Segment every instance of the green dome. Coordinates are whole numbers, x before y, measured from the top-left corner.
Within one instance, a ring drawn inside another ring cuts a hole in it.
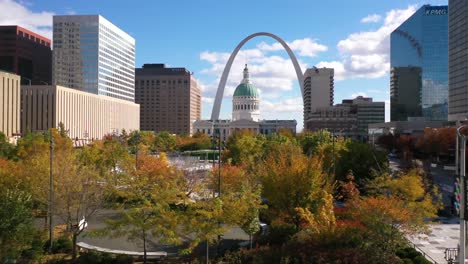
[[[258,97],[258,91],[256,87],[253,84],[249,83],[240,83],[242,84],[238,85],[236,89],[235,88],[234,96],[252,96]]]

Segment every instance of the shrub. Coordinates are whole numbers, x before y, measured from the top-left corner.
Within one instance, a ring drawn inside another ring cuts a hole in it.
[[[72,250],[73,244],[70,238],[66,237],[61,237],[54,241],[54,242],[52,250],[55,253],[70,253]]]
[[[428,261],[424,256],[420,255],[418,256],[417,256],[413,259],[413,263],[416,264],[430,264],[433,262]]]
[[[115,256],[108,253],[103,253],[91,251],[90,252],[86,252],[81,254],[80,255],[77,262],[79,264],[129,264],[133,263],[133,258],[130,256],[123,255],[119,255]]]

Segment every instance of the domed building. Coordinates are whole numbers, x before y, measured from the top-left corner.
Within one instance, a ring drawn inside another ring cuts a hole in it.
[[[249,72],[246,63],[243,73],[243,79],[236,89],[233,95],[232,106],[232,115],[233,121],[244,119],[245,120],[259,121],[260,115],[260,107],[259,94],[257,89],[254,84],[250,83]]]
[[[259,133],[267,135],[277,132],[278,129],[290,129],[295,135],[297,123],[296,120],[260,120],[260,98],[258,90],[254,84],[250,80],[250,76],[248,68],[246,63],[243,73],[243,79],[234,91],[232,102],[232,120],[198,120],[193,123],[194,132],[206,133],[210,136],[221,136],[222,140],[226,140],[233,132],[241,130],[250,130],[257,134]]]

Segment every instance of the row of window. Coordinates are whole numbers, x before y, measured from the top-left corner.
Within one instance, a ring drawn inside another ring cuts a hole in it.
[[[259,105],[240,104],[238,105],[234,105],[234,110],[259,110]]]

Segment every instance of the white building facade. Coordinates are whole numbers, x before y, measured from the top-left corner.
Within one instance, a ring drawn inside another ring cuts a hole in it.
[[[99,15],[65,15],[53,17],[53,84],[67,87],[91,93],[134,102],[135,98],[135,39],[104,18]]]
[[[68,132],[68,136],[73,139],[101,139],[108,134],[119,133],[124,129],[128,132],[135,130],[139,130],[139,123],[140,107],[139,105],[129,101],[90,93],[55,85],[40,85],[29,86],[23,85],[21,88],[21,130],[22,134],[29,132],[40,132],[45,131],[51,128],[57,128],[61,122]]]
[[[10,139],[16,135],[20,132],[20,116],[21,112],[20,105],[20,88],[21,76],[11,73],[0,71],[0,132],[2,132]]]

